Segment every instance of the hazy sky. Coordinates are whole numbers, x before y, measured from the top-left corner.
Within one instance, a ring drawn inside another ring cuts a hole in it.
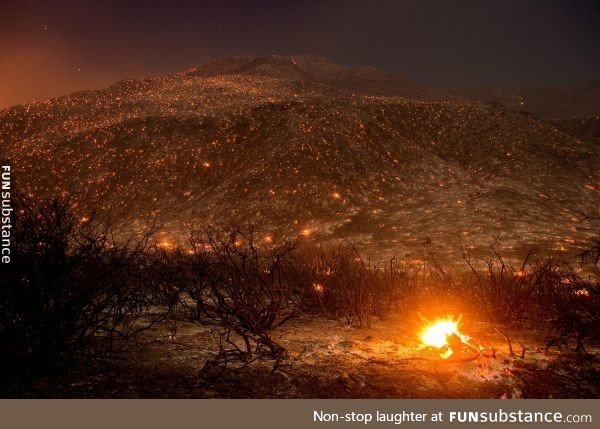
[[[425,85],[443,87],[509,86],[568,84],[600,79],[600,1],[461,0],[317,1],[254,0],[176,1],[75,0],[69,1],[0,0],[0,107],[55,96],[76,90],[100,87],[119,79],[174,72],[199,65],[212,59],[240,54],[281,54],[316,53],[347,66],[370,65],[398,73]]]

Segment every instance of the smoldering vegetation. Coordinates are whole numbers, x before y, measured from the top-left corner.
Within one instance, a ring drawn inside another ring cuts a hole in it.
[[[600,341],[600,242],[596,242],[576,260],[568,261],[526,255],[519,265],[504,258],[497,242],[490,245],[487,257],[472,257],[466,249],[458,253],[463,269],[446,268],[433,258],[419,265],[410,265],[396,258],[373,263],[350,243],[324,244],[267,240],[251,228],[207,228],[189,230],[189,245],[181,247],[163,247],[153,239],[157,227],[149,224],[145,233],[123,241],[112,237],[110,223],[92,216],[77,219],[68,202],[60,199],[34,200],[21,195],[14,199],[13,261],[0,269],[0,369],[5,393],[14,391],[14,386],[50,373],[58,373],[95,360],[117,359],[123,350],[139,347],[137,340],[145,331],[160,325],[175,339],[182,323],[197,323],[211,328],[212,357],[197,362],[198,380],[216,380],[257,361],[270,362],[274,371],[287,363],[289,353],[273,334],[292,319],[308,316],[333,320],[357,328],[368,328],[374,319],[383,320],[393,314],[417,312],[427,318],[446,308],[475,309],[476,316],[502,327],[534,329],[544,335],[545,347],[569,350],[585,358],[587,349]]]

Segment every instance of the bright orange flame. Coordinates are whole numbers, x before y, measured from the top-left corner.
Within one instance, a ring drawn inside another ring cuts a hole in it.
[[[428,323],[421,333],[420,336],[421,343],[426,347],[432,347],[440,350],[440,357],[447,359],[454,353],[447,339],[453,335],[459,338],[462,343],[467,343],[470,339],[469,337],[461,333],[459,329],[460,323],[460,318],[456,319],[450,316],[449,316],[435,320],[434,322]]]
[[[425,328],[421,334],[421,340],[424,345],[437,348],[441,348],[447,345],[447,337],[452,334],[458,334],[458,325],[456,321],[452,320],[439,320]]]

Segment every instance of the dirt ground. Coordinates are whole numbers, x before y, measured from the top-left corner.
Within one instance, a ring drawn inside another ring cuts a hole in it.
[[[442,360],[434,350],[423,349],[418,338],[419,324],[414,320],[396,317],[381,321],[376,319],[370,329],[349,328],[337,320],[304,316],[290,321],[275,332],[274,336],[288,351],[289,358],[274,371],[273,361],[260,359],[242,369],[213,378],[200,376],[205,361],[214,356],[216,347],[211,331],[215,327],[189,322],[179,322],[176,337],[168,324],[158,325],[141,335],[128,350],[108,359],[83,362],[67,373],[30,381],[5,390],[4,397],[148,398],[600,398],[600,348],[588,348],[586,354],[578,355],[572,350],[545,349],[541,335],[533,331],[505,330],[513,342],[515,356],[510,356],[505,338],[488,323],[465,322],[461,329],[481,351],[466,358]],[[525,348],[525,357],[521,358],[522,344]]]

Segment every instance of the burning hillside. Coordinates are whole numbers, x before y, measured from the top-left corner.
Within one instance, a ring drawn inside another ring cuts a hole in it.
[[[150,79],[123,81],[102,90],[81,92],[43,102],[14,107],[0,112],[0,137],[4,155],[12,165],[17,186],[29,196],[70,195],[82,220],[94,210],[109,218],[121,234],[141,233],[151,218],[163,224],[159,240],[169,246],[185,243],[190,225],[220,224],[237,225],[255,224],[269,237],[307,236],[320,241],[347,237],[374,252],[391,253],[401,249],[412,258],[419,258],[424,244],[441,253],[458,248],[459,238],[474,250],[488,244],[492,235],[502,234],[507,248],[516,252],[533,245],[560,252],[580,249],[588,244],[590,233],[580,221],[583,215],[597,215],[600,189],[597,165],[600,159],[599,146],[569,136],[550,125],[500,107],[464,101],[422,87],[404,79],[372,69],[347,69],[314,56],[284,57],[239,57],[215,62],[187,72]]]

